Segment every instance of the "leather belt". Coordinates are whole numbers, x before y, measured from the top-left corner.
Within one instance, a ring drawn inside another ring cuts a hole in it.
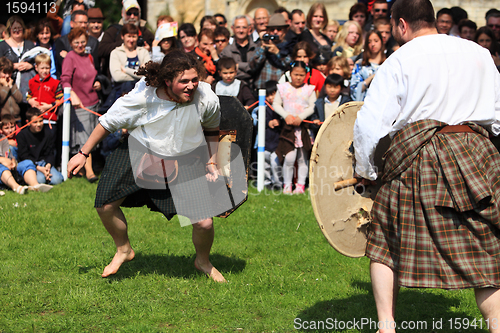
[[[435,133],[458,133],[467,132],[476,133],[475,131],[471,129],[468,125],[447,125],[437,132]]]

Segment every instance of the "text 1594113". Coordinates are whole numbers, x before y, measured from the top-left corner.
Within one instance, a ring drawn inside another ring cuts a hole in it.
[[[45,14],[49,12],[54,14],[56,10],[55,2],[29,2],[7,1],[7,14],[25,14],[27,13],[38,14],[42,13]]]

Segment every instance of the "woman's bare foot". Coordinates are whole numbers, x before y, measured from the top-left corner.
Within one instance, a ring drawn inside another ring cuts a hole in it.
[[[204,273],[209,277],[216,282],[223,283],[227,282],[226,280],[220,272],[219,272],[209,261],[207,265],[203,265],[198,263],[197,259],[195,259],[194,265],[196,269]]]
[[[104,277],[115,274],[123,263],[126,262],[133,260],[135,256],[133,249],[130,249],[130,252],[117,252],[109,265],[105,267],[105,268],[101,276]]]

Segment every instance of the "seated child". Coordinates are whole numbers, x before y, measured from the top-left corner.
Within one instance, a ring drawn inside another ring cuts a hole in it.
[[[19,173],[24,179],[27,184],[37,190],[44,192],[49,190],[53,187],[44,183],[54,185],[58,184],[64,181],[62,174],[54,167],[55,158],[54,149],[54,141],[55,137],[48,127],[44,127],[42,118],[37,117],[41,115],[41,111],[35,108],[29,108],[26,113],[27,122],[33,121],[28,127],[21,130],[17,136],[19,161],[17,169]]]
[[[59,80],[52,78],[50,74],[51,64],[50,56],[44,53],[41,53],[35,57],[35,69],[38,74],[36,76],[29,80],[29,87],[27,99],[30,106],[38,109],[42,112],[44,112],[56,105],[56,101],[61,99],[63,96],[62,88]],[[55,109],[43,115],[44,124],[56,125],[57,117],[57,110]]]
[[[0,129],[4,136],[6,136],[8,141],[9,147],[9,152],[12,157],[17,160],[18,159],[17,150],[17,144],[16,135],[19,131],[14,117],[8,114],[2,117],[0,124]]]
[[[276,95],[278,82],[273,80],[265,82],[266,94],[266,101],[270,104],[266,106],[266,120],[265,141],[264,184],[267,188],[281,190],[282,186],[281,174],[282,172],[276,152],[282,128],[280,121],[280,116],[269,106],[274,102],[274,98]],[[257,107],[252,111],[252,115],[254,127],[258,127],[258,111],[259,107]],[[257,146],[258,141],[258,137],[257,135],[255,146]]]
[[[4,57],[0,57],[0,106],[2,106],[0,112],[0,118],[8,114],[13,116],[17,122],[21,121],[19,102],[20,104],[22,101],[22,94],[15,83],[11,76],[14,70],[13,64],[8,58]]]
[[[29,186],[23,186],[18,184],[12,174],[11,170],[15,169],[17,164],[15,159],[10,157],[9,150],[9,145],[7,140],[4,135],[0,134],[0,185],[5,185],[10,188],[14,191],[21,195],[25,193]]]
[[[247,110],[256,101],[249,87],[243,82],[235,78],[239,67],[233,58],[225,57],[224,58],[220,58],[218,62],[219,74],[222,78],[222,81],[212,84],[212,89],[217,95],[230,96],[236,97]]]
[[[318,99],[316,100],[313,114],[310,118],[313,122],[311,129],[316,136],[322,122],[335,112],[339,106],[351,101],[350,95],[345,95],[341,93],[345,86],[345,80],[340,74],[330,74],[325,80],[324,86]]]

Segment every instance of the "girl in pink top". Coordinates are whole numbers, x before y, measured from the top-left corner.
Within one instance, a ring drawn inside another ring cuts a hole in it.
[[[280,137],[287,137],[279,140],[287,140],[295,142],[293,147],[285,148],[282,151],[279,144],[277,151],[284,155],[283,169],[284,187],[283,193],[288,194],[292,194],[293,169],[296,160],[298,165],[297,183],[293,192],[295,194],[299,194],[304,193],[305,183],[308,171],[307,160],[307,156],[310,152],[311,142],[306,128],[302,125],[302,121],[314,113],[314,102],[316,101],[315,86],[305,83],[307,70],[307,66],[302,60],[291,64],[291,82],[286,82],[282,84],[278,84],[278,90],[273,105],[275,112],[284,118],[288,128],[293,127],[292,132],[285,127]],[[281,147],[288,146],[284,143]]]

